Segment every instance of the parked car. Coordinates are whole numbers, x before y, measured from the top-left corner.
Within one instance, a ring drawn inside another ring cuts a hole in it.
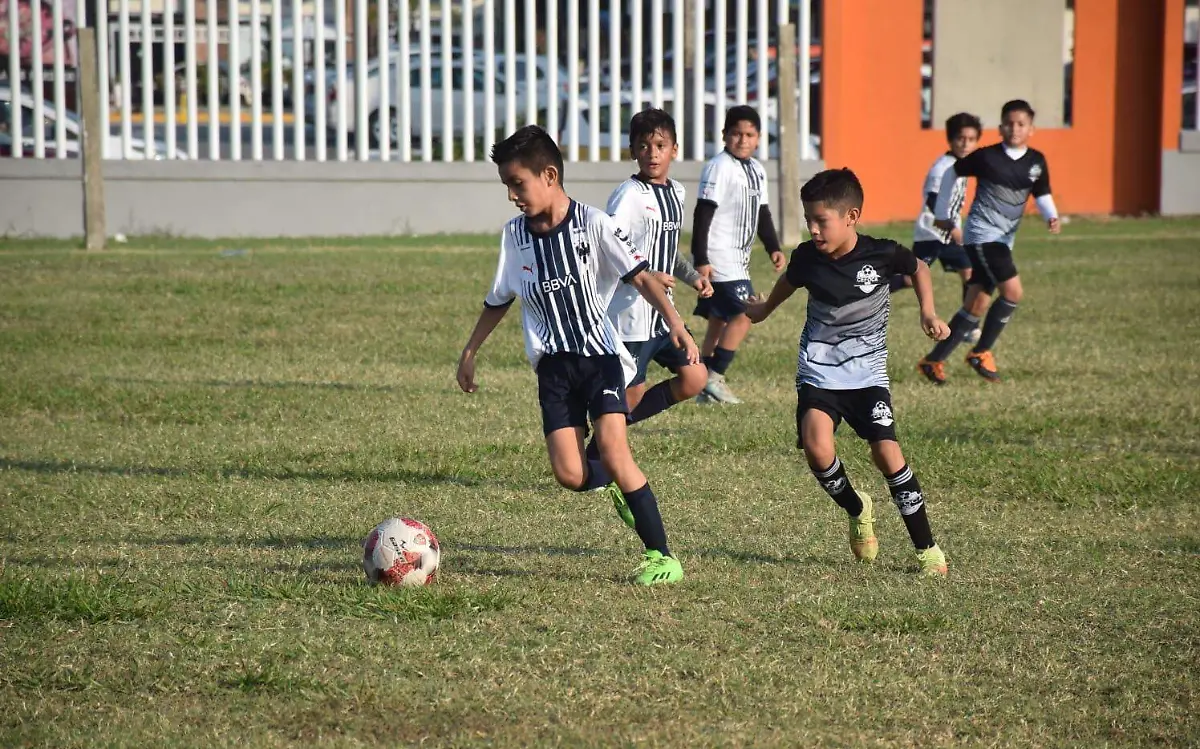
[[[154,156],[148,156],[145,140],[136,137],[131,138],[129,152],[125,155],[120,135],[109,132],[106,137],[105,149],[107,158],[141,160],[149,158],[161,160],[166,158],[166,144],[156,141]],[[34,154],[35,133],[34,100],[30,94],[24,91],[20,93],[21,153],[31,158]],[[14,102],[12,90],[6,85],[0,87],[0,133],[5,133],[7,144],[0,153],[11,157],[16,146],[12,138],[12,129]],[[66,109],[63,120],[65,134],[64,153],[67,158],[76,158],[80,155],[82,125],[76,113]],[[58,157],[56,135],[57,113],[52,102],[44,101],[43,106],[43,116],[40,125],[44,137],[46,158]],[[188,157],[181,151],[177,151],[176,159],[184,159]]]

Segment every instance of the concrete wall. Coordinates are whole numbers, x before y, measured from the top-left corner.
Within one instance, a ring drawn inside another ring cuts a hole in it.
[[[205,161],[139,162],[110,161],[104,163],[105,195],[108,234],[161,234],[206,238],[233,237],[390,235],[493,232],[515,213],[490,163],[423,163],[209,162]],[[79,237],[83,232],[80,163],[76,160],[0,159],[0,236]],[[565,184],[573,198],[603,207],[613,188],[637,169],[631,163],[567,164]],[[696,195],[702,163],[686,162],[674,166],[671,174],[686,185],[691,206]],[[780,221],[777,162],[767,164],[772,179],[773,210]],[[807,177],[822,168],[821,162],[805,162],[801,172]]]
[[[1179,150],[1164,150],[1162,156],[1162,177],[1160,210],[1163,215],[1200,215],[1200,131],[1185,131],[1181,133]]]

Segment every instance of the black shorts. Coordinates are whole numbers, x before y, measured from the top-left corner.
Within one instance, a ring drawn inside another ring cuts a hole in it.
[[[803,451],[802,422],[805,412],[815,409],[828,414],[833,421],[835,432],[843,418],[861,438],[871,443],[886,440],[896,441],[896,435],[889,389],[880,386],[849,390],[833,390],[823,389],[807,384],[802,384],[798,392],[798,403],[796,413],[797,447]]]
[[[619,357],[615,355],[587,356],[570,353],[544,355],[538,363],[537,370],[539,403],[541,408],[544,435],[565,427],[587,427],[589,414],[593,422],[601,415],[609,413],[628,413],[625,395],[624,371]]]
[[[713,292],[711,297],[698,299],[693,314],[707,319],[715,317],[727,322],[744,313],[747,305],[747,300],[755,293],[750,280],[742,280],[723,282],[712,282]]]
[[[990,243],[966,245],[965,249],[971,262],[972,274],[969,285],[982,286],[989,295],[999,284],[1017,276],[1018,272],[1013,259],[1012,250],[1007,244],[1000,242],[988,242]]]
[[[673,373],[677,373],[681,368],[689,364],[685,351],[676,347],[667,332],[647,341],[631,342],[625,342],[625,346],[636,362],[637,367],[635,377],[627,384],[631,387],[645,382],[649,364],[653,361]]]
[[[914,254],[932,268],[935,261],[940,261],[944,271],[949,272],[956,272],[971,269],[971,264],[964,247],[953,242],[945,244],[931,240],[914,242],[912,249]]]

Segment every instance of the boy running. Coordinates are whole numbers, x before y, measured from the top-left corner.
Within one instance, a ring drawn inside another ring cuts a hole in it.
[[[987,312],[980,337],[966,357],[967,363],[988,382],[999,382],[1000,378],[992,350],[1005,326],[1011,319],[1023,295],[1023,290],[1013,258],[1012,247],[1030,193],[1053,235],[1060,232],[1060,223],[1051,190],[1047,163],[1044,154],[1026,145],[1034,130],[1034,111],[1025,100],[1012,100],[1002,106],[1000,131],[1003,143],[979,149],[958,162],[943,177],[935,210],[935,226],[944,230],[952,229],[953,184],[958,178],[977,177],[977,190],[964,227],[964,241],[972,272],[963,306],[950,322],[950,337],[936,345],[927,356],[918,362],[918,370],[933,383],[941,386],[946,381],[944,362]],[[991,296],[998,288],[1000,296],[989,306]]]
[[[935,313],[930,269],[908,249],[890,240],[876,239],[856,231],[863,204],[862,186],[851,169],[821,171],[802,187],[801,198],[811,240],[797,246],[785,271],[766,300],[756,299],[745,312],[752,322],[762,322],[800,287],[809,289],[807,317],[800,340],[797,377],[797,444],[821,486],[849,515],[849,539],[852,552],[859,561],[872,562],[878,553],[871,497],[853,488],[835,451],[834,433],[843,419],[869,444],[873,462],[882,473],[914,545],[921,575],[946,575],[946,558],[934,541],[918,479],[906,463],[897,441],[886,366],[890,294],[886,280],[896,273],[912,277],[920,308],[920,326],[930,338],[943,339],[948,335],[947,325]]]
[[[578,492],[600,488],[615,480],[646,550],[631,580],[641,586],[681,581],[683,569],[671,553],[655,496],[631,455],[626,435],[625,365],[633,367],[605,311],[619,282],[631,284],[665,318],[672,343],[683,351],[689,364],[698,362],[698,351],[660,283],[646,271],[648,264],[605,212],[573,201],[563,189],[563,156],[551,137],[538,126],[530,124],[494,146],[491,155],[510,199],[523,214],[509,221],[503,230],[497,272],[481,313],[459,360],[457,380],[463,392],[475,392],[475,355],[519,295],[521,301],[526,353],[537,374],[544,435],[555,479],[563,486]],[[589,461],[583,453],[589,415],[595,430],[600,459]]]
[[[751,325],[744,313],[747,301],[754,293],[749,274],[750,254],[756,234],[762,240],[777,273],[783,269],[787,260],[781,249],[768,204],[768,192],[765,168],[753,155],[759,144],[761,124],[757,110],[745,105],[728,109],[723,130],[725,149],[706,164],[701,177],[700,191],[694,213],[691,251],[695,269],[712,282],[713,295],[699,300],[693,313],[709,320],[701,351],[708,369],[707,381],[699,401],[734,404],[742,402],[728,387],[725,376]]]

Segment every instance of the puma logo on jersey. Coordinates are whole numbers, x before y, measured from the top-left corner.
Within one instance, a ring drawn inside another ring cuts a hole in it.
[[[870,293],[876,289],[880,284],[881,278],[877,271],[870,265],[865,265],[857,272],[855,286],[865,293]]]
[[[521,267],[523,272],[526,272],[532,275],[534,271],[532,267],[527,265],[522,265]]]
[[[620,400],[619,389],[602,389],[602,395],[612,395],[615,399]]]
[[[541,287],[544,293],[549,293],[565,289],[571,286],[578,284],[578,280],[571,274],[567,273],[564,277],[545,280],[541,281]]]
[[[882,401],[878,401],[872,409],[871,418],[873,422],[883,426],[890,426],[893,422],[893,414],[888,404]]]

